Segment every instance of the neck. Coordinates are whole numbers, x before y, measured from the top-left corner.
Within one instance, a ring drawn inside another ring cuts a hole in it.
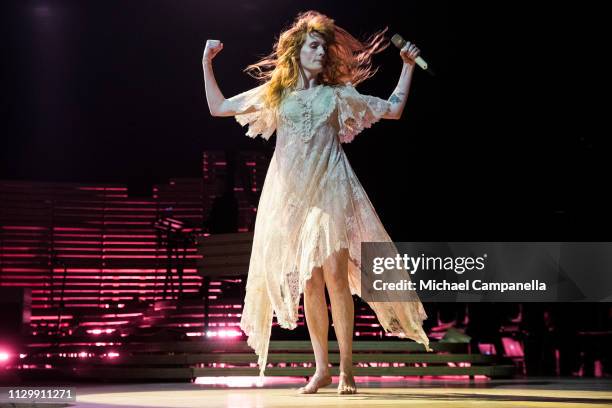
[[[300,67],[300,74],[298,80],[297,88],[301,88],[305,89],[319,85],[318,78],[318,71],[317,73],[303,69],[304,68]]]

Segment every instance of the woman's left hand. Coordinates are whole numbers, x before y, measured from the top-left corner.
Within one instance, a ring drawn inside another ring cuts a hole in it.
[[[416,58],[420,55],[420,50],[413,44],[409,42],[406,42],[405,46],[401,49],[400,54],[401,57],[404,62],[409,64],[414,66]]]

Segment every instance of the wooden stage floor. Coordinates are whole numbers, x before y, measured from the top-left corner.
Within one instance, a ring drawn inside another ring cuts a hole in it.
[[[612,407],[612,379],[577,379],[539,378],[500,380],[479,379],[473,380],[421,379],[398,379],[357,378],[358,395],[336,395],[337,378],[334,376],[334,383],[312,395],[296,395],[297,388],[305,383],[304,378],[277,380],[260,387],[250,386],[246,383],[232,383],[233,386],[204,384],[210,381],[203,379],[195,383],[77,385],[77,404],[72,406],[87,408],[113,407],[117,408],[150,407],[204,407],[208,408],[227,407],[249,408],[292,407],[306,408],[315,407],[399,407],[408,406],[413,408],[450,407],[602,407]]]

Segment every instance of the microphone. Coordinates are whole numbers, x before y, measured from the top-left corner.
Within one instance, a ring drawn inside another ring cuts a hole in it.
[[[397,34],[396,34],[392,36],[391,41],[397,48],[401,50],[406,44],[407,42],[401,35]],[[434,75],[433,71],[430,69],[428,69],[428,65],[426,61],[422,58],[419,55],[415,60],[416,64],[421,68],[432,75]]]

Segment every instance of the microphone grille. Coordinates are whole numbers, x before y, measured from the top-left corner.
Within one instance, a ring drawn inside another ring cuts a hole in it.
[[[402,37],[402,36],[398,34],[394,34],[391,39],[391,41],[397,48],[401,49],[406,43],[406,42]]]

